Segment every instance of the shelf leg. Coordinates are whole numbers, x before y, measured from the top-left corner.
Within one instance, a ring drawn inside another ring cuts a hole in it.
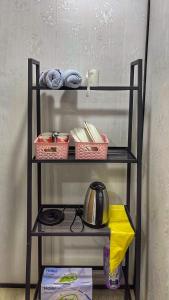
[[[128,128],[128,147],[129,151],[131,151],[132,145],[132,136],[133,118],[133,90],[130,90],[129,97],[129,109]],[[127,164],[127,204],[127,208],[130,213],[130,204],[131,186],[131,163]],[[126,258],[125,262],[126,268],[126,279],[128,284],[129,276],[129,248],[126,254]],[[130,67],[130,86],[133,86],[134,84],[134,67],[132,64]],[[124,299],[127,300],[128,300],[128,291],[129,290],[125,289],[125,294]]]
[[[32,59],[28,59],[28,142],[27,147],[28,153],[27,160],[27,243],[26,264],[26,283],[25,298],[26,300],[30,300],[30,290],[31,270],[31,254],[32,238],[31,234],[32,222],[32,70],[32,63],[33,65]]]
[[[31,236],[27,244],[27,251],[26,266],[26,287],[25,300],[30,300],[30,288],[31,272],[31,247],[32,241]]]
[[[128,278],[127,271],[126,267],[121,269],[123,269],[123,271],[125,282],[125,287],[124,296],[124,300],[132,300],[131,296],[130,287],[128,283]]]
[[[138,204],[137,210],[138,210],[136,223],[136,231],[135,248],[135,280],[134,284],[135,290],[135,296],[137,300],[140,300],[140,280],[141,262],[141,163],[139,163],[137,168],[137,195],[138,201],[137,206]]]
[[[128,164],[127,167],[127,206],[129,213],[130,211],[130,191],[131,175],[131,164]],[[129,249],[128,249],[126,254],[125,265],[125,277],[126,283],[128,286],[129,278]],[[131,299],[131,296],[129,295],[128,288],[125,288],[124,300],[128,300]]]
[[[137,166],[137,193],[136,220],[136,229],[135,250],[135,273],[134,280],[135,296],[136,300],[140,300],[140,282],[141,260],[141,206],[142,184],[142,152],[143,130],[143,113],[142,92],[142,62],[143,61],[139,60],[138,67],[138,84],[139,88],[138,93],[138,102],[137,123],[137,157],[138,161]]]
[[[37,137],[41,132],[41,113],[40,90],[37,90],[36,93],[36,104],[37,122]],[[42,201],[42,195],[41,176],[41,164],[38,164],[37,169],[37,182],[38,200],[38,211],[40,210]],[[38,276],[39,280],[41,278],[42,268],[42,237],[38,237]],[[36,65],[36,85],[37,87],[39,83],[40,71],[40,63]],[[40,293],[40,289],[39,292],[39,298],[41,297]],[[39,225],[38,226],[39,228]]]
[[[38,237],[38,279],[40,279],[42,274],[42,237]],[[41,204],[41,166],[39,163],[38,168],[38,177],[37,181],[38,185],[38,211],[40,210]],[[41,297],[41,289],[39,289],[39,300]],[[38,226],[39,228],[39,223]],[[40,228],[39,229],[40,231]]]

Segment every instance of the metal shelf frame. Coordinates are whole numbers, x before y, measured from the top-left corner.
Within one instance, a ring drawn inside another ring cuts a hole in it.
[[[133,227],[133,224],[130,216],[131,196],[131,164],[134,163],[137,169],[137,178],[136,182],[137,186],[136,199],[136,221],[134,225],[135,227],[135,244],[134,273],[133,284],[129,285],[128,281],[129,275],[129,249],[127,252],[125,262],[123,269],[125,284],[121,287],[125,289],[124,300],[131,300],[131,295],[130,290],[134,289],[136,300],[140,300],[140,275],[141,253],[141,198],[142,176],[142,155],[143,133],[143,110],[142,87],[142,59],[138,59],[130,64],[130,86],[106,86],[92,87],[91,90],[102,91],[129,91],[129,102],[128,125],[128,143],[126,147],[109,147],[107,160],[96,161],[82,160],[75,160],[74,152],[74,148],[70,148],[68,160],[49,161],[45,160],[37,160],[33,157],[32,144],[33,132],[32,134],[33,124],[33,90],[36,94],[36,113],[37,135],[41,134],[41,110],[40,91],[48,88],[39,87],[40,66],[40,62],[34,59],[30,58],[28,60],[28,144],[27,148],[28,152],[27,161],[27,242],[26,265],[26,282],[25,299],[30,300],[31,276],[31,262],[32,240],[33,236],[38,238],[38,283],[35,291],[34,300],[41,296],[39,290],[42,274],[45,266],[42,263],[42,236],[72,235],[79,236],[78,234],[73,234],[68,232],[65,234],[59,233],[61,234],[41,234],[39,225],[37,221],[38,213],[42,210],[53,205],[44,205],[42,199],[41,172],[41,167],[42,163],[92,163],[126,163],[127,173],[126,179],[127,183],[126,200],[126,210],[130,221]],[[37,192],[38,210],[37,217],[32,228],[32,170],[34,163],[37,168]],[[132,140],[133,118],[133,94],[134,90],[137,94],[137,150],[136,157],[132,152]],[[109,236],[108,228],[104,233],[100,231],[91,233],[91,230],[82,234],[82,236],[105,235]],[[36,85],[33,85],[33,71],[34,65],[36,70]],[[137,68],[137,85],[134,84],[135,72]],[[81,87],[76,90],[86,90],[86,87]],[[62,90],[72,90],[70,89],[62,88]],[[93,266],[94,270],[98,268],[97,266]],[[104,286],[99,287],[104,289]]]
[[[138,86],[91,86],[90,88],[91,90],[100,91],[125,91],[134,90],[138,90]],[[58,90],[87,90],[87,87],[85,86],[80,86],[80,87],[75,89],[73,88],[66,87],[62,87]],[[51,90],[51,89],[47,87],[43,87],[38,85],[32,87],[33,90]],[[52,89],[52,91],[57,91],[54,89]]]

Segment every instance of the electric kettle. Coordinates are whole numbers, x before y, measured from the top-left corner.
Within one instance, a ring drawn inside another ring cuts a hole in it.
[[[109,214],[109,200],[107,191],[105,185],[101,182],[94,182],[92,183],[91,183],[87,191],[83,210],[83,215],[82,219],[85,225],[86,225],[93,228],[101,228],[106,226],[108,222]]]

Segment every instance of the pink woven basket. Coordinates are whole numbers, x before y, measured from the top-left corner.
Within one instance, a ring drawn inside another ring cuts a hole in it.
[[[57,143],[55,142],[49,143],[43,142],[39,142],[37,137],[34,142],[35,146],[35,153],[36,159],[41,160],[46,159],[44,160],[50,159],[48,160],[67,159],[68,157],[68,155],[69,139],[68,142],[61,142]]]
[[[109,141],[106,135],[104,134],[102,134],[102,135],[104,142],[104,143],[85,142],[75,142],[75,159],[79,159],[94,160],[103,160],[107,158],[107,154]]]

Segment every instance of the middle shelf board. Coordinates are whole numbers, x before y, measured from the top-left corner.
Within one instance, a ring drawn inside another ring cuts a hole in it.
[[[75,232],[71,232],[70,227],[74,218],[75,214],[75,209],[78,208],[83,208],[83,205],[66,204],[62,205],[50,204],[46,204],[48,205],[42,205],[40,209],[36,219],[32,230],[31,233],[32,236],[106,236],[110,237],[110,231],[108,227],[106,227],[99,229],[94,229],[84,225],[84,229],[81,233],[80,231],[82,227],[82,224],[78,216],[77,219],[73,227]],[[40,212],[50,208],[53,208],[64,209],[64,221],[58,225],[50,226],[43,225],[38,222],[38,217]],[[126,212],[130,223],[134,231],[134,229],[132,219],[128,211],[126,206],[125,205]]]
[[[32,163],[137,163],[137,160],[135,156],[125,147],[109,147],[108,150],[108,154],[107,159],[103,160],[85,160],[87,159],[81,160],[76,160],[75,157],[75,151],[74,147],[70,147],[69,152],[68,159],[64,160],[48,160],[50,159],[44,160],[38,160],[34,157],[32,160]]]
[[[57,205],[45,205],[43,206],[42,206],[39,213],[44,210],[49,208],[53,208],[64,209],[64,221],[61,223],[57,225],[51,226],[47,226],[39,223],[38,220],[38,215],[37,217],[34,226],[32,230],[32,236],[109,236],[110,234],[108,227],[105,227],[101,229],[97,229],[89,228],[88,226],[84,226],[84,229],[81,233],[82,223],[79,217],[78,217],[73,226],[75,232],[71,232],[70,227],[74,218],[75,214],[75,208],[82,208],[82,206],[78,205],[63,205],[65,206]]]

